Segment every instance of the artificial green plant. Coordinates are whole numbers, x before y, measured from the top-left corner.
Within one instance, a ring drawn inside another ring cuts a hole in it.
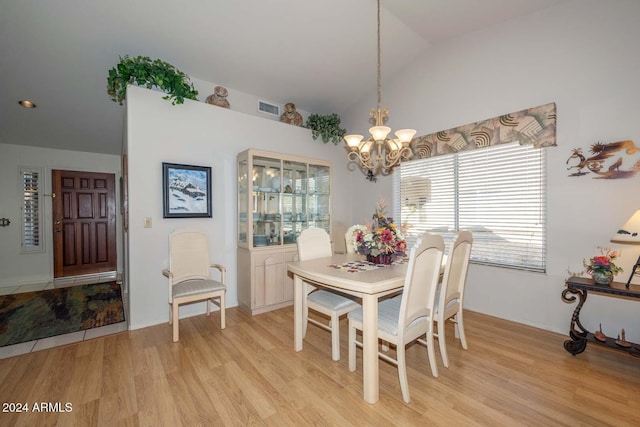
[[[341,121],[339,116],[335,113],[326,115],[314,114],[309,115],[305,126],[312,131],[312,136],[315,141],[319,137],[321,137],[324,143],[331,142],[335,145],[339,144],[346,133],[346,129],[340,127]]]
[[[163,99],[171,100],[172,104],[182,104],[185,99],[197,100],[198,93],[185,73],[177,69],[172,65],[159,59],[152,60],[145,56],[130,57],[126,54],[115,67],[109,70],[107,81],[107,91],[113,101],[122,104],[126,97],[126,88],[128,83],[148,88],[156,87],[167,94]]]

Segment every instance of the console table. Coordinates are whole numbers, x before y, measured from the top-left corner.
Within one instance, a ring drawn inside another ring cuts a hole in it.
[[[581,353],[586,349],[587,342],[592,342],[620,350],[628,352],[636,357],[640,357],[640,345],[630,342],[630,347],[624,347],[616,344],[616,338],[606,337],[606,341],[600,341],[595,338],[593,333],[584,328],[580,321],[579,317],[580,311],[586,300],[589,292],[605,296],[613,296],[631,299],[640,299],[640,285],[631,285],[627,288],[625,283],[617,282],[613,282],[609,285],[596,285],[591,278],[573,277],[566,280],[566,287],[562,292],[562,299],[566,302],[574,302],[577,294],[579,301],[572,315],[569,334],[571,339],[564,342],[564,349],[573,355]]]

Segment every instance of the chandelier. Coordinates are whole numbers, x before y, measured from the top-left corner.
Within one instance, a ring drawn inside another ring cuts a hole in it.
[[[410,159],[413,154],[409,145],[417,130],[412,129],[403,129],[395,132],[396,138],[388,138],[391,128],[384,125],[388,118],[388,109],[381,106],[381,53],[380,30],[380,0],[377,0],[377,108],[370,111],[370,122],[376,124],[369,129],[371,136],[364,141],[362,135],[346,135],[344,139],[349,151],[347,156],[349,161],[357,163],[370,181],[376,181],[375,176],[380,173],[386,175],[392,173],[394,167],[398,165],[404,160]]]

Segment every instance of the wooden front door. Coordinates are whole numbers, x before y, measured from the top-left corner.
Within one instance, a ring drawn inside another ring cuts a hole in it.
[[[116,249],[116,221],[115,174],[82,172],[62,170],[52,170],[53,209],[54,273],[55,278],[113,271],[117,270]]]

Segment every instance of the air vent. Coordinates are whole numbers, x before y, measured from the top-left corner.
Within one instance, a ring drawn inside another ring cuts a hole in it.
[[[280,107],[277,105],[272,104],[262,101],[258,101],[258,111],[271,115],[279,117],[278,116],[280,115],[279,110],[280,112]]]

